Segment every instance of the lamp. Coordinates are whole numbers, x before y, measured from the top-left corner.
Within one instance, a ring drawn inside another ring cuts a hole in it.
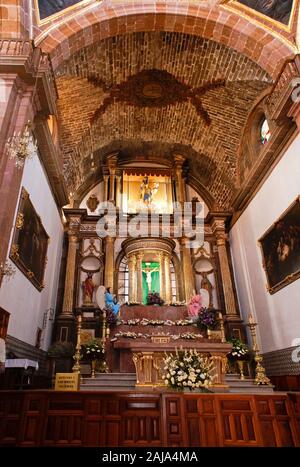
[[[15,166],[19,169],[23,168],[26,160],[31,159],[36,155],[37,145],[35,141],[31,132],[32,124],[29,120],[25,126],[23,131],[13,135],[11,138],[9,138],[6,144],[6,149],[8,153],[10,158],[15,160]]]
[[[16,271],[14,267],[7,261],[3,262],[0,263],[0,277],[1,279],[5,276],[9,279],[14,276],[14,275]]]

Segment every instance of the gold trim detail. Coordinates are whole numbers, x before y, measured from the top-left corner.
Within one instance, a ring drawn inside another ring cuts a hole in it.
[[[260,27],[262,27],[275,37],[289,45],[296,52],[297,48],[292,40],[287,39],[286,37],[279,33],[274,30],[274,26],[278,28],[283,30],[284,32],[291,33],[292,26],[297,8],[296,7],[298,4],[298,0],[294,0],[293,9],[292,9],[290,18],[289,25],[285,25],[285,24],[271,18],[255,10],[240,3],[236,0],[225,0],[220,4],[220,8],[238,14],[243,18],[254,23]],[[270,24],[270,26],[267,25],[266,22]]]
[[[14,243],[11,247],[10,255],[13,260],[17,261],[19,258],[19,245],[15,244]]]
[[[54,21],[58,18],[62,17],[64,14],[72,12],[72,10],[79,9],[78,7],[82,7],[87,5],[93,3],[93,0],[82,0],[72,5],[42,19],[40,18],[40,14],[39,9],[38,0],[34,0],[34,1],[37,23],[39,26]],[[97,0],[97,3],[101,3],[101,0]]]
[[[17,218],[16,223],[16,227],[19,231],[20,230],[23,228],[24,222],[24,214],[20,213],[19,212]]]

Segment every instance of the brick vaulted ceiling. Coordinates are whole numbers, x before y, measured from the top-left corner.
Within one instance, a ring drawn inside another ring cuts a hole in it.
[[[61,142],[65,165],[65,174],[71,192],[80,189],[90,175],[92,159],[98,167],[106,153],[113,149],[120,150],[120,156],[140,156],[143,151],[156,157],[172,158],[172,154],[179,151],[187,157],[191,176],[210,193],[217,209],[229,209],[236,190],[236,173],[238,146],[251,108],[265,89],[273,83],[270,76],[249,58],[221,44],[195,36],[179,33],[157,32],[141,32],[112,37],[82,49],[74,54],[56,70],[56,79],[59,97],[58,104]],[[94,124],[90,126],[90,118],[108,95],[105,88],[122,83],[143,70],[165,70],[181,82],[195,88],[219,79],[226,79],[226,85],[206,92],[200,99],[211,120],[210,126],[199,116],[191,102],[187,101],[161,107],[138,107],[122,102],[113,102]],[[89,76],[95,76],[104,83],[104,90],[87,81]]]

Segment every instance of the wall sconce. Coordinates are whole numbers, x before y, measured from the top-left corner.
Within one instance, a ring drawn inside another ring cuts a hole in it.
[[[6,263],[0,263],[0,274],[1,280],[5,275],[8,279],[8,280],[15,275],[16,269],[7,261],[4,262]]]

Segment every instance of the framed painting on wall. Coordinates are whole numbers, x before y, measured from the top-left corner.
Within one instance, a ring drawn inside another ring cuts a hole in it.
[[[35,210],[29,196],[28,192],[22,188],[16,221],[10,253],[10,258],[40,292],[44,287],[44,276],[47,260],[47,252],[49,240],[49,236],[43,226],[40,217]]]
[[[240,3],[257,12],[270,18],[283,24],[288,25],[290,20],[294,2],[294,0],[236,0]]]
[[[300,195],[294,202],[270,228],[259,241],[261,248],[263,259],[263,265],[266,272],[268,283],[268,291],[273,294],[294,281],[300,278]]]
[[[50,19],[54,19],[62,14],[66,12],[66,10],[70,10],[79,3],[86,4],[91,0],[35,0],[35,4],[37,15],[38,23],[44,22]]]

